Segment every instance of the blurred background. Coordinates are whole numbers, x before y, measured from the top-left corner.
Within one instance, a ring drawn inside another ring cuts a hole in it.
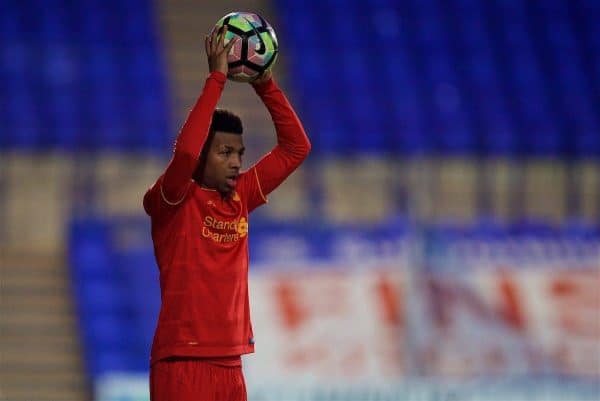
[[[296,108],[314,145],[309,159],[250,219],[251,264],[250,291],[257,352],[243,360],[250,400],[600,400],[600,2],[593,0],[305,0],[224,0],[217,2],[185,0],[2,0],[0,8],[0,400],[148,400],[148,356],[160,300],[148,222],[141,205],[142,195],[166,167],[174,138],[208,75],[202,40],[218,18],[231,11],[258,11],[276,28],[281,51],[274,74]],[[228,82],[220,105],[240,113],[244,124],[248,166],[274,145],[275,135],[269,116],[249,85]]]

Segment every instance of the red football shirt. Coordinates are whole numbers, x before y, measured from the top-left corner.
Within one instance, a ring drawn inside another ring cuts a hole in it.
[[[253,86],[272,116],[278,140],[277,146],[257,163],[239,176],[234,192],[224,197],[217,191],[199,186],[192,179],[202,147],[207,137],[212,115],[227,79],[223,73],[212,72],[207,79],[201,95],[192,110],[177,139],[173,156],[165,172],[148,191],[144,198],[144,209],[151,218],[152,234],[155,256],[160,272],[161,297],[162,303],[151,353],[152,362],[171,356],[189,356],[208,357],[238,355],[254,352],[254,340],[250,317],[248,290],[248,214],[266,201],[266,196],[299,166],[310,150],[310,143],[298,118],[282,92],[273,80]]]

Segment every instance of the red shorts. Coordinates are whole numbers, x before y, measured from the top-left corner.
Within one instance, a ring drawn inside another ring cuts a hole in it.
[[[226,360],[222,363],[215,359],[187,358],[172,358],[161,360],[153,364],[150,370],[150,401],[247,401],[247,393],[241,363],[232,363],[231,360]]]

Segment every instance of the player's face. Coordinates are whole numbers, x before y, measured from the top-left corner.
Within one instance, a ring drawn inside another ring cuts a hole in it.
[[[211,146],[207,155],[206,164],[203,177],[203,184],[208,187],[215,189],[223,193],[229,193],[235,188],[242,164],[242,158],[245,149],[241,135],[216,131]]]

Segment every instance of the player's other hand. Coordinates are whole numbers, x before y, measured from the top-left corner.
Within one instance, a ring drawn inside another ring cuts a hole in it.
[[[252,85],[260,85],[265,83],[269,81],[272,77],[272,73],[270,69],[261,74],[261,75],[251,82]]]
[[[226,75],[228,72],[228,62],[227,58],[228,54],[235,43],[240,38],[233,39],[226,45],[224,45],[224,38],[227,32],[227,28],[225,25],[220,35],[218,33],[218,29],[214,29],[210,36],[205,36],[205,48],[208,60],[209,68],[209,72],[219,71]]]

